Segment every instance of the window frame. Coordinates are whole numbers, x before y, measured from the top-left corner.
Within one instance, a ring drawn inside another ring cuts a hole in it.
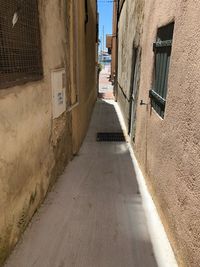
[[[174,22],[173,22],[171,23],[170,23],[165,26],[158,28],[157,34],[157,38],[156,42],[153,43],[154,61],[153,83],[153,87],[149,92],[149,96],[151,100],[151,106],[155,111],[161,118],[164,118],[166,105],[166,100],[168,89],[168,82],[170,66],[172,48],[173,40],[174,26]]]

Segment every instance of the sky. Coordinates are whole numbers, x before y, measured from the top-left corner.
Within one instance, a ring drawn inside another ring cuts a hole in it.
[[[106,34],[112,34],[112,21],[113,5],[113,1],[109,0],[97,0],[98,4],[99,20],[99,38],[101,41],[100,47],[102,47],[103,37],[103,25],[104,27],[104,33],[105,37],[104,44],[104,50],[106,47]]]

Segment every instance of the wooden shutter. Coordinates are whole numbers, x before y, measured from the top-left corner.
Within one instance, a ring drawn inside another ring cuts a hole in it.
[[[150,92],[151,102],[153,107],[161,117],[164,117],[165,106],[166,102],[167,90],[168,78],[169,68],[170,58],[171,54],[172,40],[168,40],[164,41],[157,41],[157,42],[153,44],[153,48],[155,55],[154,77],[154,83],[153,88]]]
[[[149,95],[151,99],[151,102],[152,106],[159,115],[163,118],[164,116],[166,102],[168,78],[170,61],[171,55],[172,43],[174,28],[174,22],[160,28],[158,28],[157,36],[157,40],[153,45],[153,50],[155,55],[154,72],[154,76],[153,87],[151,91],[150,89]]]

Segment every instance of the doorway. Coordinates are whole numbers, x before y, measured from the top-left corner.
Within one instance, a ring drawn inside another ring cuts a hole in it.
[[[129,112],[129,116],[128,133],[131,138],[131,139],[134,143],[135,139],[136,123],[136,116],[137,104],[139,87],[140,71],[140,54],[141,56],[140,50],[139,48],[134,46],[133,48],[132,61],[132,70],[131,81],[130,86],[131,86],[130,90],[130,94],[129,99],[130,99]]]

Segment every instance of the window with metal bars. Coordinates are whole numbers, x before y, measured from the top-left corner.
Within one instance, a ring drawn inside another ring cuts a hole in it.
[[[5,88],[30,81],[38,80],[42,78],[43,74],[41,50],[39,19],[38,6],[37,0],[0,0],[0,89]]]
[[[174,23],[170,23],[169,25],[162,27],[158,29],[157,38],[156,42],[153,45],[153,50],[155,55],[154,74],[153,88],[150,92],[151,104],[155,111],[163,118],[165,118],[164,117],[166,102],[168,83],[168,76],[170,63],[172,44],[174,27]]]

